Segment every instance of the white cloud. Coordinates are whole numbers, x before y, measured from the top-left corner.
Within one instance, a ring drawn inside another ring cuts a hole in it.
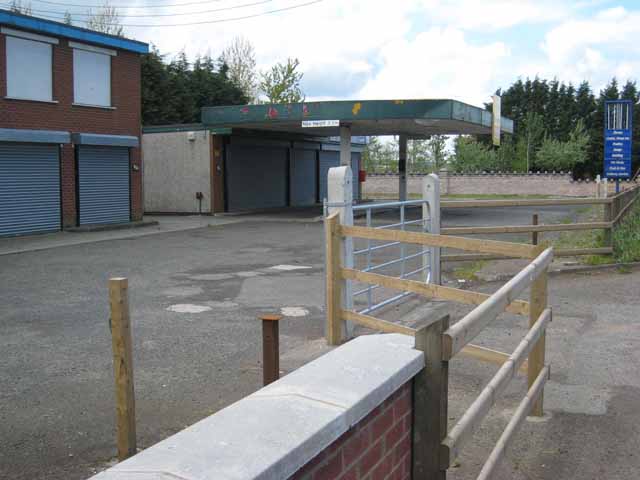
[[[495,77],[498,67],[509,54],[507,47],[501,42],[479,45],[470,44],[462,31],[450,28],[444,29],[436,27],[419,34],[412,41],[398,40],[387,45],[380,52],[384,68],[360,91],[359,98],[457,98],[480,106],[496,88]]]

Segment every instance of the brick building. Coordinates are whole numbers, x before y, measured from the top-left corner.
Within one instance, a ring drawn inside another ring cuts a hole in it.
[[[148,52],[148,44],[7,11],[0,9],[0,236],[51,231],[82,225],[127,222],[142,219],[142,170],[140,149],[141,111],[140,55]]]

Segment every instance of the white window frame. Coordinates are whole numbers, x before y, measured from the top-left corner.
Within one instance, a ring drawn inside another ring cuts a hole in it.
[[[50,80],[49,89],[50,95],[46,98],[36,98],[12,94],[9,90],[10,86],[9,74],[9,49],[8,42],[5,43],[5,58],[7,71],[6,72],[6,98],[9,99],[36,101],[52,103],[57,103],[53,98],[53,50],[51,46],[59,44],[59,40],[55,38],[5,27],[0,27],[0,32],[8,37],[13,37],[18,39],[47,44],[49,45],[49,58]]]
[[[117,52],[114,50],[95,46],[72,41],[69,41],[69,45],[74,51],[74,57],[73,61],[74,69],[74,82],[73,86],[74,92],[74,105],[109,109],[113,109],[112,102],[112,66],[110,60],[109,63],[108,92],[109,100],[108,104],[101,104],[94,102],[79,101],[76,81],[77,77],[75,49],[95,54],[104,55],[110,57],[117,56]]]

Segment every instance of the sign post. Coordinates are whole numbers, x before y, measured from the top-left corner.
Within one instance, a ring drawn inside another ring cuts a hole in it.
[[[612,178],[616,180],[616,193],[619,193],[619,182],[620,178],[631,178],[632,128],[633,103],[629,100],[612,100],[605,102],[604,137],[604,174],[605,178]]]

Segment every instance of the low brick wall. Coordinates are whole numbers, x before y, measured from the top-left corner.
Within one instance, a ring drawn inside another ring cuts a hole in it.
[[[355,480],[368,478],[377,479],[402,480],[411,479],[411,454],[412,394],[411,383],[406,383],[382,404],[377,407],[362,420],[291,477],[292,480]]]
[[[574,197],[591,196],[596,196],[596,183],[592,181],[575,181],[570,174],[558,173],[510,174],[454,174],[441,171],[439,175],[441,182],[441,195],[465,194],[540,195],[550,195]],[[388,197],[398,196],[399,175],[391,174],[369,174],[366,181],[363,185],[363,194],[365,198]],[[409,194],[421,195],[422,175],[409,175],[407,181],[407,190]],[[609,182],[609,191],[612,195],[615,191],[615,182]],[[632,184],[627,181],[622,181],[623,188],[629,188]]]
[[[414,376],[424,368],[424,353],[413,348],[414,338],[396,333],[358,337],[235,403],[105,471],[95,476],[93,480],[165,480],[169,478],[225,480],[359,480],[405,480],[411,478],[412,444],[412,385]]]

